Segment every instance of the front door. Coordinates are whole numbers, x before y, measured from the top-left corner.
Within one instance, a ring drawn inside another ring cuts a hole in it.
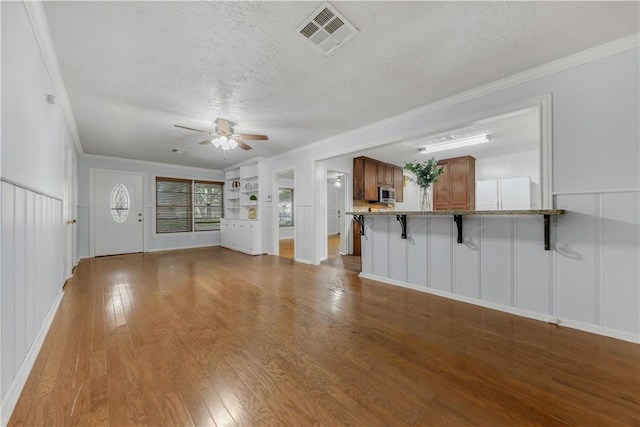
[[[94,176],[93,221],[95,256],[143,252],[143,207],[143,176],[135,174],[96,171]]]

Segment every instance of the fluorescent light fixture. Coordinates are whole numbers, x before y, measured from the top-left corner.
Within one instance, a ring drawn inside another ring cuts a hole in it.
[[[427,145],[427,146],[419,149],[419,153],[423,154],[437,152],[442,151],[486,143],[490,141],[488,135],[483,135],[461,139],[454,139],[454,140]]]

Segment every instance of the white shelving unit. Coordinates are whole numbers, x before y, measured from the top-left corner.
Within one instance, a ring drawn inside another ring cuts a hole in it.
[[[261,160],[238,168],[226,171],[225,180],[225,217],[221,221],[221,246],[253,255],[267,253],[263,250],[264,232],[260,215],[265,212],[264,201],[267,185],[266,165]]]

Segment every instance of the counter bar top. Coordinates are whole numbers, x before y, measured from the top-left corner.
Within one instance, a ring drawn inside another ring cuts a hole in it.
[[[401,236],[402,240],[407,238],[407,229],[406,225],[408,216],[452,216],[457,228],[458,235],[457,240],[458,243],[463,243],[462,230],[463,227],[462,222],[462,216],[528,216],[542,215],[544,219],[544,244],[545,250],[550,250],[550,215],[563,215],[566,210],[558,209],[538,209],[536,210],[449,210],[427,211],[389,211],[367,212],[346,212],[346,214],[354,216],[354,220],[360,224],[360,235],[364,237],[365,229],[364,218],[367,216],[395,216],[402,226]]]
[[[466,216],[471,215],[545,215],[561,215],[565,213],[565,210],[559,209],[537,209],[535,210],[484,210],[480,211],[476,210],[449,210],[427,211],[384,211],[370,212],[366,211],[358,212],[354,211],[346,212],[346,214],[353,215],[376,216],[391,216],[395,215],[418,216],[439,216],[462,215]]]

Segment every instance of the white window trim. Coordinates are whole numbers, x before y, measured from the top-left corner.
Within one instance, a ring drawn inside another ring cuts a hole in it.
[[[195,218],[192,214],[192,231],[185,232],[165,233],[156,233],[156,220],[157,216],[156,209],[157,205],[156,204],[156,181],[158,177],[163,178],[172,178],[186,180],[196,181],[222,183],[224,191],[224,181],[216,180],[209,178],[198,178],[190,176],[178,176],[170,174],[152,174],[152,196],[151,211],[153,219],[152,222],[152,228],[151,232],[153,238],[183,237],[188,236],[213,235],[220,232],[221,230],[193,231]],[[224,199],[223,202],[223,215],[220,220],[224,219]],[[192,194],[193,192],[193,186],[192,188]],[[192,201],[192,207],[193,205],[193,199]]]

